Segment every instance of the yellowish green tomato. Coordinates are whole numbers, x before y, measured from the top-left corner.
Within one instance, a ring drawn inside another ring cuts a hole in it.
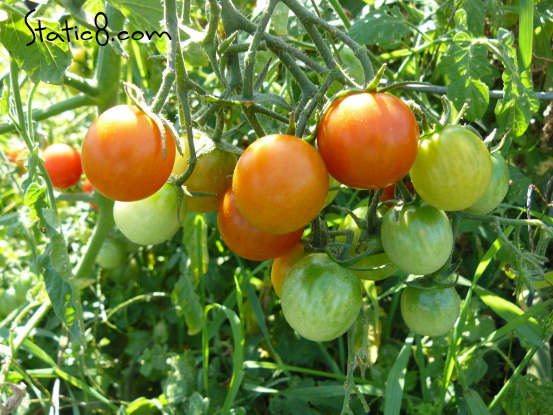
[[[503,200],[509,188],[509,171],[507,163],[499,153],[494,153],[491,155],[492,163],[492,178],[489,186],[482,196],[471,206],[464,210],[468,213],[481,215],[485,215],[495,209]]]
[[[112,238],[109,238],[104,241],[100,250],[96,258],[96,261],[102,268],[109,269],[115,268],[121,265],[125,260],[125,247],[121,241],[116,240]]]

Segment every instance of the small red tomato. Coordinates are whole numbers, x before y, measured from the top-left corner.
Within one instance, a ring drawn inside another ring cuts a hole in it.
[[[79,154],[75,149],[68,145],[63,143],[57,143],[49,146],[43,151],[44,165],[48,173],[53,186],[59,189],[65,189],[77,184],[82,173],[81,159]]]
[[[241,257],[252,260],[263,260],[272,259],[281,256],[293,247],[300,239],[303,233],[304,227],[293,232],[282,234],[270,234],[256,228],[245,220],[237,208],[233,194],[229,188],[224,195],[219,205],[217,221],[221,236],[226,245],[234,252]]]
[[[362,189],[375,189],[388,186],[404,177],[414,163],[417,153],[419,137],[419,132],[416,119],[409,107],[400,98],[384,93],[363,93],[349,94],[334,101],[320,121],[317,134],[317,141],[319,152],[324,160],[330,174],[340,182],[350,187]]]

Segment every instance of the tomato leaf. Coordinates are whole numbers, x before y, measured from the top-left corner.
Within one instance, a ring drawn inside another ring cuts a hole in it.
[[[392,16],[377,10],[369,13],[362,19],[354,23],[349,30],[349,35],[356,41],[362,44],[371,45],[394,41],[401,37],[409,32],[409,28],[406,23],[405,19],[399,16]]]
[[[46,28],[43,32],[43,41],[40,40],[39,36],[35,31],[31,31],[25,23],[23,16],[10,13],[8,21],[0,22],[0,41],[20,68],[27,73],[33,82],[41,81],[54,84],[61,84],[66,68],[71,64],[72,56],[69,50],[68,43],[59,39],[52,41],[47,40],[48,33],[55,31],[60,37],[62,33],[58,25],[41,20],[41,25]],[[30,16],[27,22],[34,28],[38,25]]]
[[[504,93],[504,97],[496,104],[495,113],[502,133],[510,129],[515,137],[521,136],[526,130],[534,113],[539,110],[539,102],[533,90],[531,73],[518,65],[517,54],[514,44],[514,37],[512,33],[504,29],[500,28],[498,31],[498,43],[502,54],[501,58],[504,65],[504,71],[502,77],[504,85],[503,89]]]
[[[161,32],[160,28],[164,26],[161,23],[163,16],[163,8],[160,0],[115,0],[110,2],[110,4],[120,10],[129,21],[130,25],[135,28],[138,28],[142,31],[148,30]],[[157,39],[156,35],[151,39]]]
[[[486,46],[472,43],[471,37],[466,32],[459,32],[454,38],[440,62],[440,68],[446,73],[450,80],[448,87],[448,96],[454,104],[457,110],[460,110],[465,103],[469,104],[465,116],[467,119],[473,121],[481,118],[486,111],[489,103],[489,88],[481,79],[485,78],[490,75],[492,71],[488,62],[488,52]]]

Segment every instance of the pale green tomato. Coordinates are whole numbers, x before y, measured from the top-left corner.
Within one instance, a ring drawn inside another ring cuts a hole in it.
[[[107,238],[104,242],[96,258],[96,262],[103,268],[108,269],[116,268],[124,262],[125,258],[125,248],[122,242],[111,238]]]
[[[152,195],[144,199],[131,202],[115,202],[113,211],[115,223],[122,233],[130,240],[135,243],[142,245],[148,245],[157,244],[166,241],[174,235],[180,226],[177,215],[178,205],[178,197],[176,188],[170,184],[165,184],[162,188]],[[182,219],[186,211],[184,199],[180,213]]]
[[[497,207],[502,201],[507,193],[509,186],[509,171],[507,163],[499,153],[495,153],[491,155],[492,163],[492,178],[489,186],[483,195],[471,206],[464,210],[468,213],[482,215],[489,213]]]
[[[413,287],[408,287],[403,290],[400,302],[401,314],[407,326],[413,331],[418,334],[426,336],[440,336],[446,334],[453,326],[459,314],[461,301],[459,296],[454,288],[435,288],[425,289]]]

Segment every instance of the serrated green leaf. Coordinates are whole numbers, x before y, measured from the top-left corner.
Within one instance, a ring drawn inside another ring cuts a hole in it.
[[[488,61],[488,52],[486,46],[479,44],[474,44],[470,36],[464,32],[460,32],[454,38],[441,61],[439,70],[445,72],[450,80],[448,87],[448,96],[454,104],[457,110],[460,110],[465,103],[469,104],[465,116],[467,119],[473,121],[481,118],[487,109],[489,102],[489,87],[480,80],[486,77],[491,73],[491,68]]]
[[[483,5],[483,2],[480,0],[464,0],[461,7],[465,10],[467,18],[467,27],[470,32],[471,33],[476,36],[480,36],[484,35],[484,31],[486,15],[486,9]]]
[[[168,402],[172,405],[179,403],[184,402],[189,395],[194,391],[197,379],[197,370],[193,353],[189,350],[186,350],[183,354],[169,357],[166,361],[170,368],[169,373],[162,383],[164,394]]]
[[[496,117],[501,131],[511,130],[515,137],[521,136],[526,130],[534,113],[539,110],[539,102],[533,89],[531,73],[529,71],[519,67],[517,60],[517,52],[514,46],[514,38],[512,33],[502,28],[498,30],[498,39],[502,54],[501,58],[504,65],[504,71],[502,77],[504,85],[503,89],[504,93],[504,97],[497,103],[495,110]]]
[[[403,18],[398,16],[391,16],[380,11],[374,11],[369,13],[362,19],[354,23],[349,30],[350,37],[359,43],[367,45],[373,45],[386,42],[394,41],[408,33],[410,29]]]
[[[51,32],[58,33],[63,38],[59,25],[41,20],[42,24],[46,28],[43,32],[43,42],[38,36],[35,31],[31,31],[25,23],[23,16],[11,12],[7,21],[0,23],[0,41],[20,68],[24,70],[35,83],[41,81],[54,84],[61,84],[66,68],[71,64],[72,56],[69,50],[68,43],[59,39],[51,41],[47,40],[47,35]],[[28,22],[33,28],[37,27],[38,23],[29,17]]]

